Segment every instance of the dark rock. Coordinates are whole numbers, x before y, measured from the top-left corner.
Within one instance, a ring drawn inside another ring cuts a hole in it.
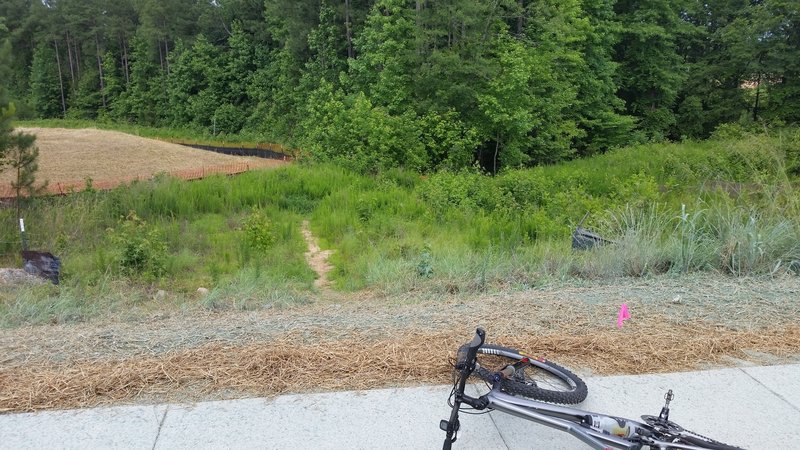
[[[60,266],[60,259],[48,252],[30,251],[22,251],[23,265],[24,270],[28,273],[48,280],[55,284],[59,284]]]

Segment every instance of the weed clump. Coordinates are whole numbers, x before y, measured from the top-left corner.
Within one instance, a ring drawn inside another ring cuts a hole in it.
[[[135,212],[131,211],[121,222],[117,228],[109,228],[107,232],[110,241],[117,251],[117,263],[124,274],[131,276],[140,276],[152,279],[157,279],[163,276],[166,270],[167,248],[163,237],[160,232],[138,216]]]

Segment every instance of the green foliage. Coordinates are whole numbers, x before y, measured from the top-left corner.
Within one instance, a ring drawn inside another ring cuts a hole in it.
[[[246,114],[241,108],[229,103],[217,108],[213,115],[212,122],[212,132],[215,134],[219,133],[234,134],[240,131],[244,125],[246,120]]]
[[[681,18],[681,3],[667,0],[649,0],[643,3],[636,1],[620,1],[614,6],[622,23],[621,39],[617,46],[622,75],[620,96],[626,101],[628,112],[640,119],[638,126],[645,139],[664,140],[676,122],[673,109],[680,87],[683,83],[685,72],[682,59],[679,53],[675,42],[689,25]]]
[[[361,173],[375,172],[393,167],[404,167],[422,171],[428,162],[425,149],[419,139],[419,132],[415,115],[408,113],[398,116],[391,115],[386,109],[374,106],[367,97],[361,94],[344,98],[341,92],[335,92],[330,84],[323,82],[320,87],[309,99],[309,109],[301,127],[306,135],[301,142],[301,146],[321,161],[331,161]]]
[[[371,9],[362,32],[355,41],[357,49],[361,56],[356,59],[349,60],[350,70],[349,74],[355,86],[353,92],[363,92],[372,104],[386,108],[389,114],[400,114],[411,108],[412,72],[417,61],[414,42],[415,23],[413,10],[405,0],[379,0]]]
[[[333,249],[331,278],[336,289],[351,290],[365,288],[395,292],[414,290],[448,293],[532,286],[545,278],[640,276],[715,270],[737,276],[786,273],[800,260],[800,229],[794,225],[800,211],[790,179],[783,171],[787,155],[799,153],[794,135],[744,135],[738,140],[641,145],[556,165],[503,171],[492,177],[473,171],[441,171],[422,178],[411,171],[394,170],[367,176],[333,166],[303,164],[272,170],[186,182],[166,178],[137,183],[108,192],[81,193],[74,196],[36,199],[27,211],[26,222],[35,225],[32,243],[57,250],[62,259],[66,290],[46,294],[29,309],[12,301],[1,306],[14,321],[77,320],[131,303],[118,293],[130,289],[141,302],[155,286],[169,290],[171,301],[212,309],[251,309],[303,303],[313,297],[313,273],[302,256],[308,250],[299,226],[306,219],[325,248]],[[590,214],[584,225],[615,242],[584,253],[569,249],[570,233],[588,210]],[[0,241],[15,241],[13,211],[0,212]],[[209,287],[211,294],[198,300],[197,286]],[[60,304],[50,313],[37,309],[46,304]],[[93,296],[108,295],[112,302],[100,304]],[[85,303],[75,302],[82,294],[91,297]]]
[[[506,210],[514,205],[513,200],[503,189],[497,189],[495,180],[474,172],[463,172],[457,173],[442,171],[431,176],[419,189],[419,195],[437,217],[443,218],[450,214],[470,216],[481,210],[490,212]]]
[[[255,100],[252,114],[249,118],[247,128],[276,138],[282,141],[291,140],[295,134],[295,126],[302,118],[301,114],[304,103],[299,97],[297,91],[300,79],[299,70],[290,51],[284,48],[272,50],[266,53],[262,65],[254,72],[252,85],[248,89],[248,94]]]
[[[252,81],[253,73],[257,68],[255,43],[253,37],[243,30],[241,22],[234,21],[228,42],[228,51],[223,53],[223,59],[225,68],[218,83],[223,95],[220,101],[227,100],[229,105],[236,106],[242,116],[247,117],[252,106],[252,100],[248,92],[248,88]],[[241,123],[239,128],[234,131],[238,132],[241,128]]]
[[[38,148],[34,145],[36,136],[19,132],[11,136],[10,146],[4,149],[5,161],[10,170],[14,172],[16,176],[11,182],[11,186],[15,193],[18,217],[20,217],[20,206],[24,200],[23,194],[27,195],[28,199],[41,193],[46,186],[46,181],[38,186],[36,184],[36,173],[38,170],[38,160],[39,152]]]
[[[430,277],[434,274],[432,263],[431,249],[429,245],[426,244],[419,258],[419,262],[417,265],[417,274],[422,277]]]
[[[67,118],[84,119],[95,119],[100,111],[103,107],[103,94],[100,88],[100,75],[96,68],[92,67],[84,72],[79,81],[75,93],[70,99],[67,114]]]
[[[277,238],[272,223],[264,212],[256,209],[245,219],[242,228],[245,234],[248,244],[254,248],[262,252],[268,251],[274,244]]]
[[[480,112],[484,116],[482,134],[483,138],[492,142],[493,152],[486,165],[494,174],[499,169],[498,158],[508,167],[516,167],[528,162],[529,158],[524,151],[530,144],[529,133],[536,119],[535,106],[539,106],[527,88],[533,76],[531,70],[534,61],[532,52],[528,52],[522,44],[508,36],[500,35],[491,45],[497,49],[497,75],[489,81],[486,92],[477,97]]]
[[[63,116],[62,99],[63,92],[60,89],[60,82],[58,75],[55,57],[55,53],[50,44],[42,41],[37,47],[33,57],[33,61],[31,71],[31,102],[40,117],[49,118]]]
[[[145,126],[153,126],[161,123],[166,115],[165,106],[167,102],[166,90],[164,85],[165,75],[159,71],[158,66],[150,59],[150,47],[144,38],[137,37],[132,40],[132,51],[130,57],[130,80],[125,91],[121,95],[115,106],[114,117],[125,121],[132,121]]]
[[[138,216],[135,212],[131,212],[123,218],[117,228],[111,228],[107,230],[109,241],[116,249],[118,253],[118,266],[124,274],[132,276],[141,276],[147,279],[158,279],[166,273],[166,265],[167,247],[160,232]]]
[[[456,111],[450,110],[442,114],[431,112],[420,118],[421,141],[425,147],[428,159],[428,167],[434,170],[444,169],[455,170],[471,165],[473,157],[473,150],[477,144],[477,131],[461,121]]]
[[[288,0],[204,2],[171,2],[120,0],[105,5],[94,1],[65,0],[0,8],[6,16],[2,41],[15,63],[7,64],[2,77],[20,116],[87,118],[118,121],[146,127],[169,127],[190,133],[245,140],[238,133],[303,149],[304,155],[364,172],[400,167],[423,173],[478,167],[494,174],[505,169],[550,164],[580,156],[601,154],[629,143],[707,138],[722,124],[780,127],[800,121],[800,64],[796,1],[527,0],[412,2],[406,0],[293,2]]]
[[[14,133],[12,121],[15,117],[16,111],[15,104],[9,101],[5,80],[10,68],[10,44],[4,38],[0,43],[0,75],[3,79],[0,83],[0,171],[7,168],[13,171],[16,176],[11,180],[11,187],[16,195],[16,207],[17,217],[21,217],[20,208],[23,201],[23,193],[31,197],[37,194],[41,188],[35,185],[35,175],[38,169],[38,149],[34,145],[36,136],[21,132]],[[4,26],[0,22],[0,27]],[[5,31],[4,27],[0,31]]]
[[[346,70],[346,62],[342,57],[343,50],[345,42],[340,39],[341,31],[336,21],[336,10],[327,0],[320,1],[319,22],[316,28],[310,31],[308,37],[308,43],[311,56],[306,66],[304,75],[307,79],[307,88],[313,89],[321,79],[336,86],[339,79],[339,74]]]
[[[618,61],[613,60],[614,45],[618,42],[621,28],[613,9],[613,2],[607,1],[586,0],[579,2],[558,2],[554,7],[563,9],[565,18],[561,21],[556,14],[554,22],[560,24],[557,35],[571,35],[563,44],[566,48],[559,51],[569,54],[570,58],[557,58],[556,62],[562,66],[559,72],[565,73],[577,90],[573,106],[569,108],[568,115],[574,117],[579,130],[574,139],[574,147],[580,155],[591,155],[621,146],[630,141],[629,131],[634,127],[633,117],[622,115],[626,103],[616,95],[621,81],[617,75]],[[581,57],[575,57],[576,51]]]
[[[169,78],[169,99],[171,120],[174,125],[188,124],[202,129],[213,126],[214,117],[225,97],[220,82],[223,74],[217,47],[209,43],[205,36],[200,35],[195,41],[191,48],[185,50],[180,47],[176,50]]]
[[[0,163],[0,170],[2,168],[6,151],[13,145],[13,139],[12,134],[13,130],[12,121],[15,115],[16,109],[13,103],[11,103],[8,97],[8,90],[6,84],[5,77],[9,71],[10,67],[10,46],[6,40],[0,40]]]

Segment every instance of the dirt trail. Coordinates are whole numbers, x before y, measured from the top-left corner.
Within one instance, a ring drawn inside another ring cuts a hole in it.
[[[330,282],[327,276],[329,272],[333,269],[332,265],[328,263],[328,259],[333,252],[332,250],[322,250],[319,246],[317,238],[313,235],[310,229],[310,225],[308,220],[303,220],[301,230],[308,247],[308,251],[304,254],[309,265],[317,274],[319,277],[315,280],[314,285],[317,289],[325,290],[330,288]]]
[[[491,342],[521,347],[576,369],[581,375],[659,372],[741,364],[748,360],[763,364],[796,361],[800,348],[800,282],[798,278],[766,279],[735,279],[718,276],[588,282],[582,285],[555,285],[523,292],[463,295],[377,296],[366,293],[344,295],[330,292],[312,305],[265,311],[206,313],[169,312],[135,322],[101,321],[85,324],[28,327],[0,331],[0,412],[172,400],[186,401],[284,393],[448,382],[448,360],[459,343],[468,339],[477,324],[486,327]],[[629,305],[632,317],[621,330],[614,326],[617,312],[622,301]]]

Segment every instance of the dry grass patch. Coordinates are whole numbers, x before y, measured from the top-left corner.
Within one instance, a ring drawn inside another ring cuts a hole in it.
[[[632,374],[676,371],[738,364],[730,358],[771,364],[795,361],[800,350],[800,306],[796,300],[800,282],[796,277],[773,279],[738,279],[715,276],[702,276],[589,283],[585,286],[562,286],[507,294],[415,299],[411,297],[376,297],[363,292],[355,294],[328,293],[332,298],[301,307],[265,311],[181,314],[176,312],[146,320],[31,327],[0,330],[0,412],[82,407],[118,403],[189,401],[346,389],[363,389],[425,383],[447,383],[450,379],[450,361],[458,346],[471,338],[475,325],[485,325],[490,343],[515,347],[555,361],[582,374]],[[622,301],[628,302],[633,317],[621,330],[615,327],[616,314]]]
[[[36,144],[40,151],[38,181],[48,180],[51,185],[81,181],[90,178],[95,181],[110,181],[138,176],[144,178],[163,172],[171,172],[244,163],[254,167],[278,166],[284,162],[261,158],[226,155],[113,131],[92,129],[30,128],[21,128],[17,130],[37,135]],[[9,185],[14,175],[7,171],[0,174],[0,184]]]
[[[470,338],[461,329],[428,333],[399,333],[378,339],[357,334],[344,339],[322,339],[315,344],[302,343],[308,336],[288,335],[272,342],[234,346],[214,344],[155,357],[137,357],[119,360],[80,362],[63,365],[17,367],[0,371],[0,411],[31,411],[45,409],[83,407],[116,402],[131,402],[151,395],[163,400],[196,400],[224,391],[235,396],[274,395],[289,392],[372,388],[418,383],[445,383],[451,376],[451,358],[458,345]],[[573,367],[588,367],[596,374],[646,373],[696,369],[700,364],[717,363],[727,356],[747,358],[749,350],[787,356],[800,348],[800,325],[760,330],[738,331],[701,323],[679,325],[658,317],[636,323],[621,330],[606,329],[572,334],[556,332],[526,337],[495,323],[492,342],[527,350]]]

